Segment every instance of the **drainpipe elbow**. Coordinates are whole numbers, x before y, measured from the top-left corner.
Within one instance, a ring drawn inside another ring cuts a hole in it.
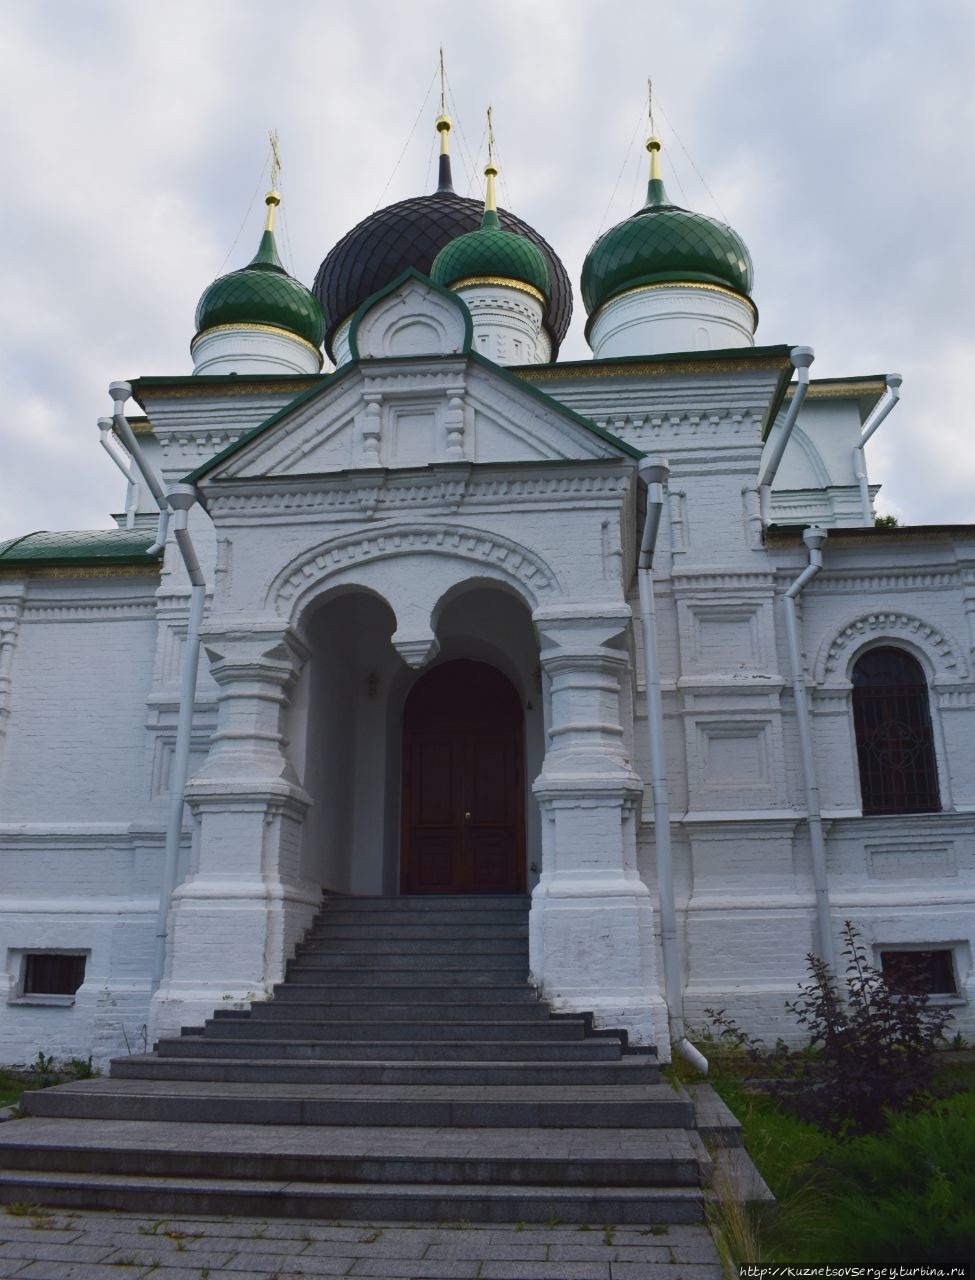
[[[672,1049],[697,1070],[702,1075],[707,1076],[709,1069],[708,1059],[685,1037],[674,1043]]]

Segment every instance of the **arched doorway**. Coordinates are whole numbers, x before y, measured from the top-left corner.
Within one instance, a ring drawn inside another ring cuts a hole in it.
[[[417,682],[406,700],[403,715],[403,807],[401,857],[401,893],[517,893],[525,891],[523,710],[516,690],[502,673],[486,663],[456,659],[434,667]]]

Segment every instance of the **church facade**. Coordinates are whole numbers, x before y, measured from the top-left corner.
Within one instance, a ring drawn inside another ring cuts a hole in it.
[[[877,967],[953,1006],[958,1029],[971,1036],[975,923],[975,528],[876,526],[862,446],[897,401],[897,376],[815,380],[809,348],[756,344],[751,257],[732,229],[669,202],[652,140],[647,204],[593,245],[581,277],[591,361],[557,361],[572,309],[565,268],[537,232],[495,206],[491,164],[484,208],[452,192],[444,116],[439,190],[374,213],[329,252],[310,291],[283,271],[274,243],[275,191],[254,261],[209,286],[198,307],[192,374],[115,383],[102,441],[129,481],[116,530],[30,534],[0,546],[0,847],[2,854],[0,1040],[11,1063],[46,1053],[103,1060],[228,1007],[269,996],[324,895],[528,894],[531,979],[555,1009],[586,1011],[663,1057],[715,1007],[765,1038],[795,1034],[783,1010],[814,952],[842,970],[842,926],[851,920]]]

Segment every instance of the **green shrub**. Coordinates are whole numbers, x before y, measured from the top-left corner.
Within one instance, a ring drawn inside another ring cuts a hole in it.
[[[893,1258],[900,1264],[954,1265],[971,1262],[975,1254],[975,1095],[968,1092],[920,1113],[891,1116],[885,1134],[871,1134],[833,1148],[826,1160],[830,1175],[829,1199],[834,1211],[823,1237],[822,1254],[824,1263],[839,1257],[855,1265],[888,1265]]]
[[[886,1126],[889,1112],[917,1109],[933,1075],[933,1051],[941,1040],[951,1015],[948,1009],[929,1006],[927,994],[908,990],[893,991],[880,971],[867,963],[865,950],[851,921],[845,922],[843,952],[847,961],[844,999],[824,961],[811,955],[808,959],[812,982],[800,987],[800,997],[786,1006],[810,1036],[810,1047],[816,1054],[798,1060],[795,1078],[798,1086],[789,1103],[799,1117],[816,1123],[829,1132],[848,1135],[880,1131]]]
[[[924,1100],[933,1075],[933,1051],[942,1039],[951,1014],[948,1009],[930,1006],[926,994],[908,990],[893,990],[881,972],[867,963],[865,950],[851,921],[843,927],[846,978],[841,988],[820,956],[807,956],[810,981],[800,985],[798,998],[785,1006],[809,1037],[807,1049],[792,1054],[780,1040],[771,1052],[761,1042],[742,1031],[722,1011],[707,1010],[728,1059],[748,1062],[752,1070],[783,1081],[781,1103],[798,1117],[840,1137],[883,1130],[890,1112],[915,1110]]]

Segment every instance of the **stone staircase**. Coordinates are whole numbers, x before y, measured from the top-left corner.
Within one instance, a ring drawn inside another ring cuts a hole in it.
[[[327,900],[271,1001],[216,1013],[205,1025],[159,1043],[154,1054],[114,1060],[110,1075],[24,1095],[26,1118],[0,1126],[0,1200],[171,1214],[185,1213],[423,1222],[679,1223],[701,1220],[710,1162],[696,1133],[690,1098],[661,1079],[653,1054],[627,1052],[623,1033],[594,1032],[588,1015],[553,1015],[527,985],[527,898],[441,897]]]

